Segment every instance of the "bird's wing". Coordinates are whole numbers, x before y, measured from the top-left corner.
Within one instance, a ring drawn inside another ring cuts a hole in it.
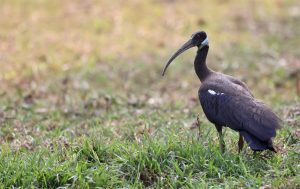
[[[266,105],[261,102],[256,100],[251,96],[244,93],[241,93],[230,88],[232,85],[224,87],[220,87],[213,85],[206,85],[205,87],[201,87],[199,91],[199,97],[204,111],[210,119],[216,119],[217,122],[222,123],[231,128],[235,130],[242,131],[246,131],[261,140],[266,141],[273,137],[275,137],[276,133],[276,129],[280,127],[280,120]]]
[[[233,83],[242,87],[248,92],[249,92],[249,93],[253,98],[253,95],[246,84],[240,80],[235,78],[231,76],[226,75],[227,78]]]

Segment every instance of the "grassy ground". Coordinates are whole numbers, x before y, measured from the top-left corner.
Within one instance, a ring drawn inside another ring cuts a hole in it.
[[[109,188],[300,188],[300,54],[300,3],[295,0],[272,0],[240,2],[235,0],[206,2],[200,1],[91,1],[70,1],[0,0],[0,82],[0,139],[1,143],[0,164],[0,188],[55,188],[59,187],[76,188],[100,187]],[[208,33],[211,45],[208,60],[210,67],[221,72],[237,77],[246,82],[255,96],[268,104],[284,120],[284,128],[278,132],[274,142],[279,152],[275,155],[267,152],[254,156],[248,147],[239,155],[237,149],[238,135],[229,129],[225,129],[226,153],[220,154],[216,129],[205,118],[197,98],[197,93],[200,83],[194,72],[192,63],[195,50],[185,54],[170,67],[165,78],[159,76],[169,55],[185,41],[193,31],[204,30]],[[197,114],[201,120],[200,129],[196,123]]]

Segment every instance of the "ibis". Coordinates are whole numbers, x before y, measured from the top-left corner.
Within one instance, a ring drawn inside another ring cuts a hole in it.
[[[170,57],[163,71],[163,77],[168,67],[175,58],[185,51],[193,47],[197,47],[197,53],[194,62],[194,68],[197,75],[201,82],[201,85],[198,91],[198,96],[204,113],[209,121],[214,124],[218,133],[221,151],[224,152],[225,148],[225,145],[222,133],[222,127],[228,127],[239,133],[238,148],[239,152],[244,148],[244,139],[254,152],[258,151],[269,150],[276,152],[272,141],[276,134],[276,130],[281,127],[281,120],[271,109],[262,102],[254,98],[246,84],[238,79],[231,76],[216,72],[209,68],[206,63],[206,59],[209,49],[209,41],[207,35],[204,31],[200,31],[193,34],[189,40]]]

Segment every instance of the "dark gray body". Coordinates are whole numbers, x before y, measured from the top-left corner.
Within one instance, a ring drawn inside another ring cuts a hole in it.
[[[257,151],[269,149],[274,151],[272,143],[272,139],[276,134],[276,129],[280,127],[280,119],[264,104],[254,98],[244,83],[232,77],[220,73],[212,72],[202,83],[198,93],[200,102],[204,112],[209,121],[220,127],[225,126],[239,132],[244,138],[251,148],[252,150]]]

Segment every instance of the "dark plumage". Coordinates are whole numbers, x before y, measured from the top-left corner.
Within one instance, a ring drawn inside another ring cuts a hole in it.
[[[168,66],[179,54],[192,47],[197,46],[198,49],[194,64],[195,71],[202,84],[198,92],[199,99],[204,112],[209,121],[215,125],[220,137],[220,147],[223,152],[225,146],[222,135],[222,127],[226,126],[240,133],[240,138],[238,143],[239,147],[239,152],[243,147],[243,137],[253,151],[259,151],[268,149],[276,152],[271,141],[276,135],[276,129],[280,128],[281,122],[275,113],[263,103],[255,99],[245,84],[241,81],[233,77],[213,71],[206,66],[206,57],[208,53],[209,47],[208,39],[206,33],[202,31],[192,35],[190,40],[183,45],[169,60],[163,72],[164,74]]]

